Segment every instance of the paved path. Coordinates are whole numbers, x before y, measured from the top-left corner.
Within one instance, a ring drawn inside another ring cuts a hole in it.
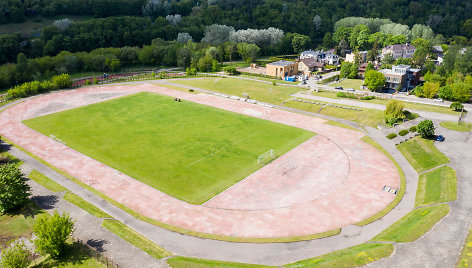
[[[446,141],[439,143],[435,143],[438,149],[448,156],[451,161],[450,166],[456,171],[458,182],[458,199],[449,203],[451,210],[449,214],[437,224],[426,234],[415,242],[411,243],[395,244],[396,249],[392,257],[376,262],[371,266],[376,267],[454,267],[459,255],[472,221],[472,194],[471,196],[472,188],[472,171],[471,167],[472,159],[472,132],[456,132],[439,127],[436,132],[446,137]]]
[[[410,207],[408,200],[415,194],[408,190],[404,198],[396,208],[382,219],[364,227],[348,226],[343,229],[341,235],[312,241],[277,244],[242,244],[202,239],[194,237],[181,235],[137,220],[98,197],[69,181],[65,178],[43,166],[36,168],[38,170],[114,217],[168,250],[178,255],[230,261],[278,265],[323,254],[365,242],[369,240],[408,212]],[[386,148],[402,166],[406,162],[393,146],[393,153],[391,148]],[[23,159],[28,157],[18,151],[13,153]],[[379,139],[386,139],[382,135],[378,134]],[[411,178],[413,182],[417,178]],[[36,161],[38,165],[42,165]]]
[[[102,219],[96,217],[61,198],[65,192],[53,192],[36,183],[35,181],[29,180],[28,183],[32,189],[32,199],[37,203],[40,208],[50,212],[57,210],[60,214],[64,211],[68,212],[72,218],[76,219],[74,237],[95,248],[105,256],[122,267],[133,267],[137,268],[158,267],[168,267],[165,261],[155,259],[140,249],[132,245],[101,226]],[[71,192],[81,193],[82,196],[87,193],[84,189],[68,180],[16,148],[9,148],[9,152],[15,156],[23,160],[22,170],[24,174],[28,174],[33,170],[37,170],[49,177],[53,178],[62,182],[64,186],[70,187]],[[89,193],[88,199],[95,197]]]
[[[359,107],[370,109],[381,110],[385,110],[386,105],[371,103],[355,101],[347,99],[338,99],[323,97],[301,93],[297,93],[290,95],[294,97],[309,99],[326,102]],[[417,114],[422,117],[435,120],[450,121],[457,121],[459,117],[455,115],[440,113],[431,112],[418,110],[407,109],[410,111]]]

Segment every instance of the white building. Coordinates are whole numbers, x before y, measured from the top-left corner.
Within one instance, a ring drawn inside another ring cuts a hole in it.
[[[394,59],[403,58],[411,58],[416,50],[416,47],[413,46],[409,44],[397,44],[393,45],[390,45],[382,49],[381,59],[385,57],[385,55],[390,54],[392,55]]]
[[[338,65],[339,63],[339,56],[334,54],[334,51],[322,51],[324,50],[318,51],[314,51],[308,50],[310,51],[305,51],[301,53],[299,59],[301,60],[309,58],[314,58],[317,62],[326,64],[331,65]]]

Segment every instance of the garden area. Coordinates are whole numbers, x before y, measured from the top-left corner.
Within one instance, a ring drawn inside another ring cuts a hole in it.
[[[335,83],[329,84],[330,87],[343,87],[344,89],[351,88],[355,89],[356,90],[364,90],[360,88],[362,87],[360,86],[364,85],[364,80],[358,79],[349,79],[347,78]]]

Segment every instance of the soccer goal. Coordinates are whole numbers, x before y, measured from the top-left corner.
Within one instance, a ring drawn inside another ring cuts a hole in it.
[[[270,150],[262,154],[258,157],[258,164],[261,165],[267,164],[269,162],[273,159],[275,158],[275,154],[273,149]]]

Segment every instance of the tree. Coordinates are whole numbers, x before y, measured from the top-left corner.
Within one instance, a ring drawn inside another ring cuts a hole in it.
[[[72,82],[71,78],[69,74],[61,74],[63,75],[59,75],[52,77],[51,81],[58,89],[62,89],[71,87],[72,86]],[[118,68],[119,66],[119,61],[118,63]]]
[[[224,72],[230,75],[235,75],[239,74],[239,73],[236,68],[237,67],[231,66],[226,67],[224,68]]]
[[[424,86],[423,87],[423,93],[426,98],[434,98],[438,93],[440,88],[440,84],[439,83],[425,82]]]
[[[189,41],[193,41],[192,37],[189,33],[185,32],[180,32],[182,33],[178,33],[178,35],[176,41],[183,44],[187,43]]]
[[[29,258],[30,252],[25,245],[23,241],[16,240],[10,244],[7,248],[2,251],[0,265],[6,268],[24,268],[28,267],[31,262]]]
[[[373,70],[367,70],[365,74],[365,85],[372,91],[377,91],[382,88],[385,84],[385,76],[380,72]]]
[[[16,164],[7,164],[5,165],[0,165],[0,213],[5,213],[11,211],[24,205],[29,200],[30,192],[30,187],[26,184],[25,179]]]
[[[300,53],[307,49],[310,45],[311,41],[310,37],[298,34],[295,34],[295,35],[292,40],[292,46],[294,50],[296,53]]]
[[[392,64],[396,61],[395,60],[392,54],[388,53],[386,54],[385,54],[382,60],[382,63],[385,64]]]
[[[322,18],[318,15],[317,15],[313,18],[313,22],[314,26],[316,32],[319,32],[321,30],[322,22]]]
[[[216,24],[212,24],[214,25],[207,26],[205,30],[204,38],[200,41],[205,42],[214,45],[220,45],[229,40],[231,32],[234,32],[234,28],[230,26]]]
[[[456,111],[461,111],[463,109],[464,105],[460,102],[453,102],[452,104],[451,102],[450,108],[454,109]]]
[[[74,229],[75,221],[65,212],[61,215],[56,211],[54,211],[54,214],[50,217],[43,216],[38,218],[35,222],[33,228],[34,234],[38,237],[32,241],[35,246],[37,251],[43,254],[48,254],[55,259],[59,257],[64,251],[66,244],[67,239],[70,237]]]
[[[424,138],[429,138],[433,137],[435,132],[435,128],[433,122],[430,120],[424,120],[420,122],[417,127],[417,132]]]
[[[111,71],[114,72],[118,71],[119,70],[121,65],[119,60],[117,59],[115,59],[111,61],[110,66],[109,66]]]
[[[340,73],[340,77],[343,78],[348,78],[349,74],[350,74],[351,68],[353,65],[352,63],[348,62],[343,62],[341,66]]]
[[[405,106],[403,102],[393,99],[389,100],[386,106],[386,109],[384,113],[385,113],[386,117],[392,117],[390,118],[400,119],[405,118],[404,111],[404,106]]]
[[[327,32],[329,33],[326,33],[323,39],[323,43],[322,44],[323,48],[327,50],[332,48],[333,46],[333,42],[331,33]]]

